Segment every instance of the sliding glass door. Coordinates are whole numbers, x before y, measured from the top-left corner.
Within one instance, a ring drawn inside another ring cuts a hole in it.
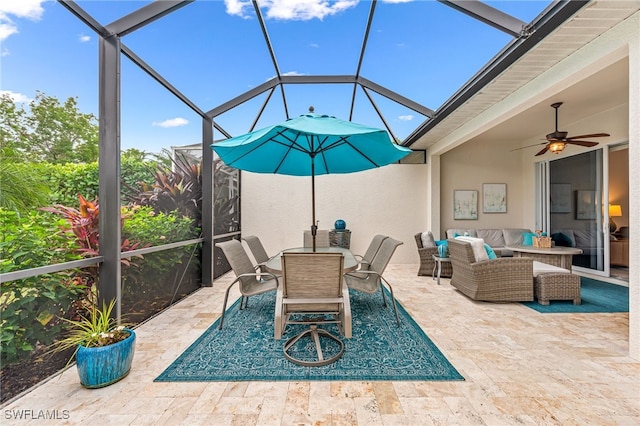
[[[583,253],[572,258],[574,267],[599,275],[609,275],[608,248],[609,239],[608,212],[605,208],[608,195],[607,187],[606,160],[607,153],[601,149],[540,163],[537,172],[538,190],[538,224],[551,235],[556,245],[572,246],[582,249]]]

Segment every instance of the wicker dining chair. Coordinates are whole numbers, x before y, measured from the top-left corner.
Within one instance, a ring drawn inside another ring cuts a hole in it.
[[[222,329],[230,289],[235,283],[239,283],[239,289],[241,294],[240,309],[246,308],[248,304],[249,297],[271,291],[276,290],[278,286],[278,278],[273,274],[266,272],[257,272],[258,266],[254,266],[243,246],[239,240],[233,239],[228,241],[215,244],[216,247],[220,248],[223,252],[236,276],[236,278],[229,286],[226,290],[220,320],[219,329]]]

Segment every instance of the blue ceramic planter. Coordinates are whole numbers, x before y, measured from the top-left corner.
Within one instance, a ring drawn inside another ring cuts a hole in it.
[[[102,347],[94,347],[88,348],[81,345],[76,354],[76,365],[82,386],[88,388],[99,388],[107,386],[120,380],[126,376],[130,370],[135,350],[135,342],[136,336],[134,330],[125,329],[130,332],[130,336],[124,340],[114,344]]]

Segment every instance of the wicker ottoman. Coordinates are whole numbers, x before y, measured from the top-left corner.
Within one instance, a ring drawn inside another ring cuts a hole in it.
[[[572,300],[574,305],[578,305],[581,303],[580,286],[580,277],[570,273],[540,273],[534,280],[534,286],[535,296],[541,305],[549,305],[550,300]]]

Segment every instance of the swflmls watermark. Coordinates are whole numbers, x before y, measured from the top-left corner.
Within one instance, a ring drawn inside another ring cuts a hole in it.
[[[17,409],[4,409],[4,419],[7,420],[57,420],[66,420],[70,418],[70,411],[65,409],[59,410],[58,409],[50,410]]]

